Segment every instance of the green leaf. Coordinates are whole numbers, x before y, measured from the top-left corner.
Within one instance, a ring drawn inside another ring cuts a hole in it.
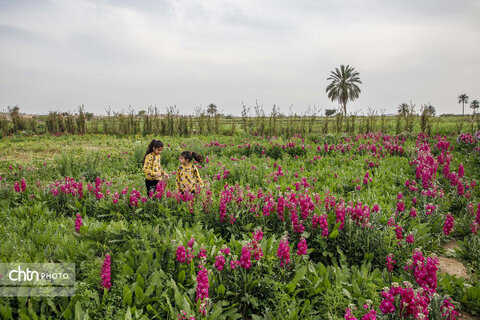
[[[125,315],[125,320],[132,320],[132,316],[130,307],[128,307]]]
[[[75,320],[83,320],[84,316],[84,314],[83,310],[81,306],[81,302],[79,301],[77,301],[75,305]]]
[[[178,279],[179,283],[183,284],[185,279],[185,270],[181,270],[178,275]]]
[[[293,292],[296,287],[298,283],[305,275],[307,270],[306,266],[303,266],[302,268],[297,271],[294,277],[291,281],[287,286],[288,289],[290,293]]]
[[[333,239],[337,238],[338,234],[338,229],[333,231],[332,231],[330,235],[329,234],[329,239]]]
[[[217,291],[220,296],[223,297],[225,293],[225,286],[222,284],[221,284],[217,287]]]
[[[139,274],[137,276],[136,283],[137,281],[137,286],[139,286],[143,291],[144,285],[144,281],[143,277]]]
[[[132,292],[128,286],[129,285],[124,285],[123,290],[123,301],[122,301],[124,305],[131,306],[132,302]]]
[[[134,272],[132,268],[127,264],[125,264],[127,263],[123,264],[123,274],[127,276],[132,276]]]

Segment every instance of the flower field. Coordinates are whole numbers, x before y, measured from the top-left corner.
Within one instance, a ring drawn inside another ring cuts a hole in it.
[[[460,319],[459,312],[480,315],[480,188],[476,185],[480,177],[480,136],[475,133],[441,135],[387,135],[372,133],[352,136],[296,136],[286,139],[281,137],[243,136],[157,137],[166,144],[161,156],[162,166],[171,177],[158,184],[154,194],[147,196],[142,169],[142,160],[151,137],[92,135],[9,137],[0,139],[0,262],[70,262],[76,265],[75,297],[0,297],[0,319],[384,319]],[[193,195],[182,195],[175,191],[175,172],[178,167],[178,157],[183,150],[192,150],[204,156],[205,162],[197,165],[205,185]],[[442,271],[439,257],[453,258],[466,267],[467,277],[458,277]],[[455,249],[446,249],[445,245],[453,242]]]

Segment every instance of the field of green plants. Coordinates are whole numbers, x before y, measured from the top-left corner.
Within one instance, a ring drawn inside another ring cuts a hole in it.
[[[153,136],[74,135],[48,136],[11,136],[0,139],[0,262],[70,262],[76,265],[75,297],[0,297],[0,319],[385,319],[460,319],[459,312],[474,316],[480,314],[480,190],[476,184],[480,177],[480,132],[439,135],[414,134],[384,135],[380,133],[294,136],[290,138],[254,135],[170,137],[154,136],[166,144],[161,156],[162,165],[171,177],[160,183],[152,196],[146,194],[142,164],[146,148]],[[203,154],[205,162],[196,164],[206,185],[193,196],[178,194],[175,189],[175,171],[178,167],[178,157],[184,149]],[[455,260],[467,271],[461,277],[442,270],[441,257]]]

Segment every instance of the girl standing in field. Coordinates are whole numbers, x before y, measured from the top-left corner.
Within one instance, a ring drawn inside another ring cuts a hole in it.
[[[197,185],[203,188],[203,182],[198,171],[198,169],[192,162],[193,158],[194,159],[201,164],[203,160],[202,156],[194,152],[188,151],[183,151],[179,157],[180,165],[177,171],[176,178],[176,183],[178,191],[182,193],[188,192],[195,193],[195,189]]]
[[[148,146],[146,153],[144,157],[143,165],[143,169],[146,178],[145,182],[147,190],[147,194],[154,193],[159,180],[159,179],[163,177],[167,179],[169,178],[168,174],[162,170],[160,160],[160,155],[163,150],[163,142],[157,139],[153,139]]]

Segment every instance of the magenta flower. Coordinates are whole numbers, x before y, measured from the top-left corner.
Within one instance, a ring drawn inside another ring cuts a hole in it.
[[[459,165],[458,171],[458,175],[461,179],[463,177],[465,173],[463,164],[461,162]]]
[[[186,255],[186,250],[184,246],[178,246],[176,252],[176,257],[177,261],[182,263],[186,262],[187,258]]]
[[[307,246],[306,239],[303,237],[301,237],[299,244],[298,242],[297,251],[297,255],[306,255],[307,253]]]
[[[350,308],[346,308],[345,313],[344,319],[347,320],[359,320],[353,315],[352,311],[354,311]]]
[[[405,206],[404,202],[400,200],[399,202],[398,200],[397,207],[397,212],[403,212],[405,210]]]
[[[195,238],[193,237],[189,240],[188,245],[188,247],[191,248],[193,248],[193,246],[195,242]]]
[[[396,262],[394,259],[394,255],[392,254],[388,254],[386,258],[386,265],[387,269],[389,272],[393,272],[394,268],[394,266]]]
[[[288,241],[288,237],[284,237],[280,242],[277,252],[277,257],[278,257],[280,261],[280,265],[283,269],[285,267],[291,262],[290,257],[290,249]]]
[[[76,213],[75,228],[76,232],[79,232],[80,228],[82,225],[82,218],[80,213],[78,213],[77,215]]]
[[[440,308],[441,314],[442,312],[442,317],[447,320],[456,320],[459,315],[458,311],[455,310],[455,306],[451,303],[451,299],[449,298],[448,298],[444,300],[441,307]]]
[[[206,249],[202,248],[201,248],[198,255],[197,256],[198,259],[202,259],[202,258],[206,259],[207,257],[207,253]]]
[[[224,256],[222,255],[217,255],[216,258],[215,265],[214,263],[215,268],[219,271],[221,271],[225,268],[224,267],[226,261]]]
[[[445,222],[443,227],[443,231],[445,235],[449,235],[452,230],[454,226],[454,218],[450,213],[446,215],[446,217]]]
[[[412,234],[408,235],[406,238],[406,242],[409,243],[413,243],[415,242],[414,238]]]
[[[246,269],[250,269],[252,265],[251,260],[251,249],[249,245],[243,247],[241,253],[240,261],[239,263],[242,268]]]
[[[200,265],[196,280],[197,281],[196,296],[196,301],[200,300],[204,300],[208,298],[209,298],[209,293],[208,272],[205,268],[204,266]]]
[[[108,290],[110,290],[111,286],[111,258],[109,254],[105,254],[105,259],[102,266],[101,273],[101,283],[102,287]]]
[[[413,206],[410,210],[409,215],[413,218],[415,218],[417,215],[417,211]]]

